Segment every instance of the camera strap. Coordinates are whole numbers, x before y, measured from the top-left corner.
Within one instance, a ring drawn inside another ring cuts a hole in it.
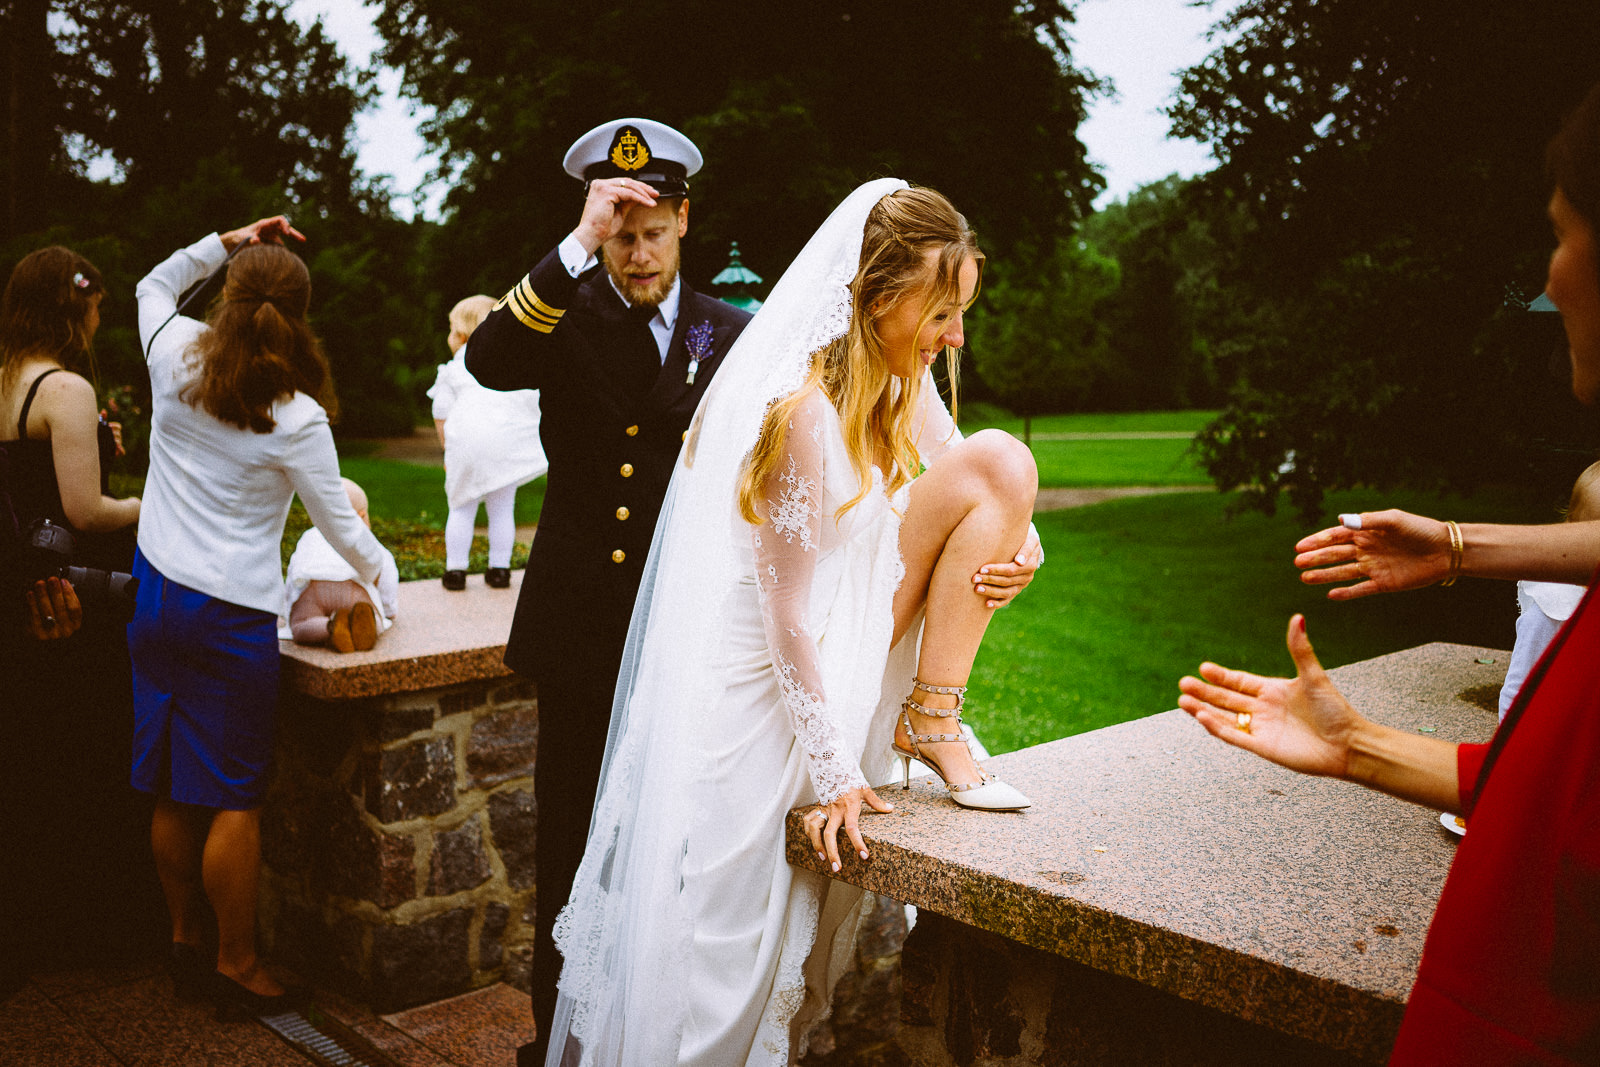
[[[149,360],[149,356],[155,340],[163,330],[191,304],[207,286],[209,282],[225,269],[228,263],[239,251],[248,246],[248,241],[235,246],[227,255],[222,264],[214,271],[192,287],[188,295],[177,305],[172,313],[153,331],[145,345],[143,354],[146,364]]]

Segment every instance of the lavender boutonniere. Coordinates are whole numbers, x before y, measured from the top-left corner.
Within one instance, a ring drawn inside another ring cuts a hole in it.
[[[712,344],[713,328],[709,321],[705,321],[687,330],[685,344],[690,356],[690,362],[685,384],[694,384],[700,361],[710,358],[713,354]]]

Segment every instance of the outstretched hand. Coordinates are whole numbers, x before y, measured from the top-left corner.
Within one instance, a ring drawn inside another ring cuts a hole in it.
[[[650,208],[656,204],[658,195],[654,188],[635,179],[619,177],[592,181],[589,185],[580,222],[573,232],[588,253],[592,255],[608,240],[620,232],[628,213],[636,203]]]
[[[1179,706],[1214,736],[1291,769],[1310,774],[1345,778],[1348,772],[1352,738],[1365,721],[1330,681],[1316,656],[1305,631],[1304,616],[1296,614],[1290,621],[1286,644],[1298,670],[1295,679],[1265,677],[1207,662],[1200,666],[1200,677],[1181,678]]]
[[[238,229],[221,234],[220,238],[226,250],[231,254],[238,246],[262,243],[272,243],[283,244],[283,237],[293,237],[302,242],[306,240],[305,236],[293,227],[287,217],[282,214],[259,220]]]
[[[1334,600],[1350,600],[1377,593],[1418,589],[1443,580],[1450,574],[1450,536],[1445,523],[1394,509],[1354,517],[1360,527],[1336,526],[1308,536],[1296,544],[1295,565],[1304,572],[1300,579],[1309,585],[1353,581],[1357,584],[1329,589],[1328,598]]]
[[[819,805],[805,815],[805,825],[810,842],[818,857],[829,864],[832,871],[837,872],[840,868],[838,833],[842,827],[858,856],[864,860],[869,854],[859,829],[858,820],[863,802],[878,813],[893,812],[893,805],[880,799],[870,787],[864,786],[847,792],[827,805]]]

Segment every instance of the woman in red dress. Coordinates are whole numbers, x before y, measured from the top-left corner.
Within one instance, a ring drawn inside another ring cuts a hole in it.
[[[1296,545],[1308,583],[1357,582],[1329,591],[1334,600],[1420,587],[1464,575],[1589,583],[1590,591],[1539,662],[1489,745],[1457,745],[1375,724],[1361,716],[1334,687],[1315,657],[1301,615],[1290,619],[1288,645],[1298,671],[1295,679],[1268,678],[1207,663],[1180,683],[1180,706],[1216,737],[1298,771],[1350,780],[1433,808],[1462,811],[1470,820],[1438,905],[1391,1062],[1405,1064],[1600,1063],[1600,612],[1593,579],[1600,556],[1600,522],[1521,527],[1444,523],[1397,510],[1352,516]],[[1550,145],[1549,166],[1554,186],[1548,209],[1558,245],[1550,262],[1546,291],[1561,313],[1570,345],[1573,392],[1590,406],[1600,399],[1600,89],[1596,86]]]

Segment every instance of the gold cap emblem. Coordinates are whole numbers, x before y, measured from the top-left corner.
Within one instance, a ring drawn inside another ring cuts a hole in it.
[[[637,171],[643,168],[652,158],[649,148],[639,131],[634,126],[623,126],[614,138],[610,153],[611,162],[621,171]]]

